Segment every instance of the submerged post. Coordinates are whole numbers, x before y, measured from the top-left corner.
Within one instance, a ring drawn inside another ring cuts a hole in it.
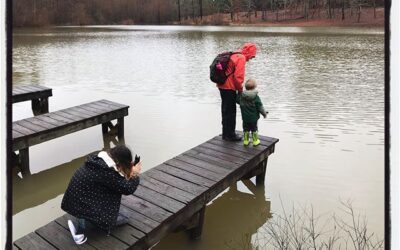
[[[21,170],[21,173],[23,177],[25,177],[31,175],[31,173],[29,167],[29,148],[24,148],[19,150],[19,162]]]
[[[263,185],[265,181],[265,177],[266,173],[267,165],[268,158],[267,158],[261,162],[258,167],[260,172],[257,176],[256,174],[256,184],[259,185]]]
[[[197,225],[194,228],[190,229],[190,235],[192,239],[200,239],[201,237],[204,222],[205,212],[206,206],[203,206],[201,210],[198,212],[196,216],[198,217],[197,221]]]

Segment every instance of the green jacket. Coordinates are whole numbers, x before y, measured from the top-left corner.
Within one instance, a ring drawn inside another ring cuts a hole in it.
[[[258,91],[256,90],[246,90],[242,92],[242,94],[237,96],[237,102],[240,106],[242,117],[243,122],[257,122],[260,116],[260,113],[265,117],[267,113],[264,108],[262,103],[258,95]]]

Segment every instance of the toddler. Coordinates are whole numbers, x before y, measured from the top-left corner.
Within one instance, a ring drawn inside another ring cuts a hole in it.
[[[245,89],[242,93],[238,98],[238,102],[240,105],[242,115],[244,136],[244,140],[243,142],[245,146],[249,145],[250,141],[250,130],[252,133],[252,141],[254,147],[260,144],[260,141],[258,137],[258,130],[257,123],[261,113],[265,119],[268,112],[266,112],[260,99],[258,95],[258,91],[256,90],[257,84],[254,79],[251,78],[245,82]]]

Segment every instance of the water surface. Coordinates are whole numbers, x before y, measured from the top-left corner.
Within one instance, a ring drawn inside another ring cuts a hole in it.
[[[239,182],[236,188],[229,189],[207,207],[203,239],[193,243],[182,233],[170,235],[161,241],[154,249],[188,249],[231,249],[242,245],[249,246],[257,232],[273,214],[282,212],[281,199],[284,206],[312,204],[317,213],[335,212],[340,208],[339,200],[352,199],[355,210],[367,216],[370,229],[383,236],[384,228],[384,37],[381,29],[324,28],[200,27],[154,26],[105,26],[95,27],[15,30],[13,50],[13,85],[38,84],[53,88],[53,95],[50,99],[50,112],[100,99],[106,99],[130,105],[129,115],[125,120],[125,141],[135,152],[141,155],[145,171],[221,133],[219,92],[208,78],[210,64],[216,54],[225,50],[234,50],[246,42],[255,42],[258,48],[257,57],[246,65],[246,77],[254,77],[258,83],[259,94],[269,114],[268,118],[259,120],[259,129],[261,134],[281,139],[269,160],[265,187],[260,189]],[[100,125],[75,133],[30,148],[32,178],[23,180],[16,176],[13,183],[13,235],[15,240],[63,214],[60,205],[63,193],[74,170],[81,165],[86,155],[103,147]],[[31,117],[30,103],[13,104],[13,120]],[[240,111],[237,117],[237,129],[241,129]]]

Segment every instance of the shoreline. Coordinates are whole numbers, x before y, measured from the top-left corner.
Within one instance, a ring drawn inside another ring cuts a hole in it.
[[[345,12],[345,19],[342,20],[340,13],[337,9],[335,14],[332,18],[328,18],[325,13],[318,13],[308,19],[303,16],[296,14],[292,15],[284,12],[274,13],[276,12],[267,12],[268,19],[263,21],[261,12],[257,10],[257,16],[252,13],[251,17],[246,16],[246,13],[235,13],[233,22],[229,13],[223,13],[194,18],[190,17],[183,18],[180,22],[176,21],[163,23],[137,23],[132,20],[126,20],[115,23],[101,24],[89,23],[82,25],[70,23],[61,25],[23,26],[14,26],[14,28],[41,28],[64,27],[106,26],[130,25],[151,26],[217,26],[260,27],[337,27],[360,28],[384,28],[385,26],[384,8],[377,8],[374,14],[373,8],[364,8],[359,20],[357,15],[349,13],[349,11]]]
[[[356,27],[377,28],[381,27],[384,28],[385,24],[384,8],[376,8],[376,11],[372,8],[364,8],[358,19],[357,15],[346,10],[344,20],[337,9],[335,14],[330,19],[323,13],[316,14],[308,19],[302,15],[296,14],[293,15],[286,12],[267,12],[267,19],[263,21],[261,11],[257,11],[257,15],[253,14],[250,17],[243,12],[235,14],[233,19],[237,19],[232,21],[232,16],[229,14],[216,14],[205,16],[201,19],[197,17],[193,19],[189,18],[180,22],[171,22],[171,24],[178,25],[216,25],[237,26],[272,27]]]

